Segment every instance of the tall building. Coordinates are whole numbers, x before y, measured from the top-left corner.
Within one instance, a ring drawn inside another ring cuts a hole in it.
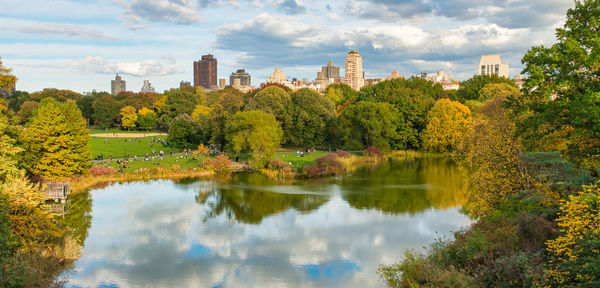
[[[232,85],[233,86],[235,78],[240,80],[240,85],[243,86],[251,86],[251,77],[249,73],[245,72],[245,70],[243,69],[238,69],[235,73],[231,73],[230,78],[230,85]]]
[[[194,87],[201,86],[207,89],[214,88],[217,84],[217,59],[213,57],[213,55],[210,54],[202,56],[201,60],[197,61],[194,61]]]
[[[496,75],[508,78],[509,76],[509,66],[501,62],[500,55],[498,54],[494,54],[490,55],[482,55],[480,61],[478,69],[478,75]]]
[[[111,80],[111,93],[112,95],[116,95],[122,92],[126,91],[126,81],[122,80],[122,79],[117,72],[115,79],[116,80]]]
[[[225,88],[226,84],[226,79],[219,79],[219,84],[218,86],[220,90],[223,90]]]
[[[267,77],[267,84],[269,83],[273,83],[285,85],[285,86],[290,87],[292,86],[290,81],[288,81],[285,75],[284,71],[283,71],[279,69],[275,69],[272,76]]]
[[[362,87],[364,86],[364,74],[362,66],[362,58],[356,50],[353,50],[348,53],[346,60],[345,75],[345,83],[352,87],[353,89],[358,91]]]
[[[183,79],[180,83],[179,87],[182,88],[187,86],[191,86],[191,83],[188,81],[183,81]]]
[[[155,92],[155,88],[151,86],[150,81],[148,80],[144,80],[143,82],[143,86],[140,91],[140,93],[144,93],[153,92],[151,93]]]
[[[329,61],[327,65],[328,66],[322,66],[322,67],[323,78],[328,80],[332,78],[334,79],[333,82],[340,78],[340,67],[338,66],[334,66],[334,65],[333,61]]]

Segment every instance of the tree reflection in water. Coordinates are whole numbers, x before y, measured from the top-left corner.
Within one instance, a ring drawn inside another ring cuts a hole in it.
[[[278,185],[264,175],[254,173],[252,174],[238,174],[222,179],[217,179],[213,182],[203,182],[199,184],[199,190],[195,199],[198,204],[205,204],[209,210],[202,220],[206,221],[219,215],[226,214],[229,220],[249,224],[260,224],[265,217],[283,212],[292,208],[298,211],[306,213],[316,209],[328,201],[330,195],[321,195],[304,190],[308,194],[298,193],[283,193],[272,190],[277,190]],[[226,183],[237,183],[237,185],[227,185]]]

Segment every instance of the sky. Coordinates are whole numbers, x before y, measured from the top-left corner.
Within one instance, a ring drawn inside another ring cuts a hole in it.
[[[252,75],[252,85],[258,86],[277,68],[284,70],[287,77],[314,79],[318,71],[330,61],[344,69],[345,56],[354,48],[361,54],[366,78],[386,77],[394,70],[407,77],[421,72],[434,73],[439,69],[459,80],[466,80],[476,73],[481,54],[500,54],[503,62],[509,64],[511,78],[522,70],[521,58],[531,46],[554,44],[556,29],[564,24],[566,11],[574,6],[573,0],[340,0],[333,1],[311,0],[4,0],[0,13],[0,57],[19,79],[16,90],[33,92],[48,88],[68,89],[79,92],[110,91],[110,82],[118,72],[127,83],[127,90],[137,92],[143,87],[143,80],[149,80],[158,92],[178,87],[180,81],[193,81],[193,62],[210,53],[218,59],[218,78],[229,79],[229,75],[237,69],[244,69]]]

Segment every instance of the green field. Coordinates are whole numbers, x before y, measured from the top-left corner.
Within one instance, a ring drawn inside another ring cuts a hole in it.
[[[181,149],[177,149],[172,147],[168,147],[159,142],[153,143],[152,139],[166,139],[166,136],[145,137],[141,137],[136,140],[131,141],[132,138],[124,138],[96,137],[92,136],[90,142],[93,160],[98,158],[96,158],[101,152],[104,156],[104,159],[109,159],[111,154],[114,158],[123,158],[127,153],[132,157],[136,156],[143,157],[147,153],[151,156],[153,148],[157,154],[158,154],[161,149],[165,154],[181,152]]]
[[[198,155],[198,160],[192,160],[194,156],[190,155],[185,160],[185,156],[180,156],[178,160],[176,156],[168,157],[163,157],[163,160],[160,160],[160,157],[156,157],[153,161],[151,156],[147,162],[141,156],[136,160],[130,160],[127,165],[129,168],[122,169],[124,173],[129,173],[141,168],[152,168],[156,167],[167,168],[171,168],[176,165],[183,169],[192,168],[197,168],[202,167],[202,163],[203,159],[208,156]],[[117,169],[125,164],[118,164],[114,160],[113,163],[107,165]],[[102,165],[100,162],[96,162],[92,165]],[[160,163],[160,165],[154,165],[154,163]]]
[[[304,157],[297,157],[297,154],[295,152],[291,153],[287,152],[280,152],[276,153],[275,157],[281,160],[286,163],[292,163],[293,170],[296,171],[305,166],[314,164],[315,160],[330,153],[324,152],[316,151],[318,152],[305,153]]]

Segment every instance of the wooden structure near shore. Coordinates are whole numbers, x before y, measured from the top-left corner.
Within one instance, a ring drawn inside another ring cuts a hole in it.
[[[62,202],[66,201],[67,197],[70,192],[70,188],[68,184],[64,183],[48,183],[44,190],[44,194],[46,198],[47,199],[51,199],[55,201],[56,202]]]

